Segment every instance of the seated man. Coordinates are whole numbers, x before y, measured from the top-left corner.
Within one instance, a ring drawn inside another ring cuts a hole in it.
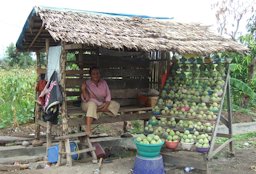
[[[110,114],[108,115],[116,116],[118,113],[120,106],[120,104],[114,101],[111,101],[111,96],[109,88],[105,80],[101,79],[100,76],[100,72],[98,67],[94,66],[95,67],[90,68],[89,75],[90,73],[90,80],[87,80],[82,83],[81,89],[81,93],[82,105],[81,103],[82,110],[86,112],[86,133],[87,135],[91,135],[91,126],[93,119],[98,119],[99,117],[99,113],[101,112],[105,112]]]

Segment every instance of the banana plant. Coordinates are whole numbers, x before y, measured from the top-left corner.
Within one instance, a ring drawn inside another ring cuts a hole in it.
[[[244,94],[248,96],[249,96],[250,100],[250,103],[255,103],[256,105],[255,100],[256,94],[252,88],[246,83],[245,83],[242,81],[238,79],[234,78],[230,78],[230,83],[232,87],[233,88],[239,92],[241,94],[239,95],[244,95]],[[237,95],[237,92],[236,93]]]

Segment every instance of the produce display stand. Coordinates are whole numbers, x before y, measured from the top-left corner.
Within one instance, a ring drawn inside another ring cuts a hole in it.
[[[170,134],[171,140],[176,134],[184,144],[192,142],[195,144],[190,148],[188,150],[181,145],[174,149],[163,148],[161,154],[163,155],[165,166],[168,167],[172,166],[181,167],[192,166],[207,173],[208,169],[208,160],[212,159],[213,157],[225,147],[229,145],[229,151],[233,155],[232,122],[230,80],[229,67],[230,59],[216,57],[209,57],[185,58],[181,56],[173,57],[171,71],[161,92],[159,98],[157,105],[153,110],[154,117],[158,120],[158,125],[152,126],[152,118],[149,122],[145,132],[161,135],[166,139]],[[228,128],[228,134],[218,133],[218,128],[221,123]],[[228,139],[223,144],[216,146],[216,137],[224,137]],[[222,115],[223,108],[225,100],[227,103],[227,117]],[[150,127],[154,127],[154,132],[149,130]],[[203,139],[208,138],[207,144]],[[173,134],[169,132],[175,132]]]

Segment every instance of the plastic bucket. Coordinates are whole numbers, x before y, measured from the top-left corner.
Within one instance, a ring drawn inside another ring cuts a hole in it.
[[[133,170],[133,174],[165,174],[164,168],[163,159],[161,155],[157,157],[153,158],[148,158],[142,157],[137,155],[135,161]]]
[[[48,157],[48,162],[53,163],[57,163],[58,159],[58,151],[59,149],[58,144],[53,146],[52,146],[48,148],[48,154],[47,159]],[[78,147],[77,143],[73,142],[70,142],[70,146],[71,152],[73,152],[78,151]],[[74,154],[71,156],[73,160],[78,160],[79,158],[79,154]]]
[[[153,158],[159,156],[160,154],[161,149],[164,143],[163,141],[159,144],[142,144],[140,143],[135,140],[136,148],[137,146],[137,151],[138,155],[142,157]]]

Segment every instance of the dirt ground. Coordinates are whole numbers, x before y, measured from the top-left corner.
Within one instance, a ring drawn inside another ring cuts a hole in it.
[[[245,149],[236,149],[235,157],[227,157],[225,153],[218,155],[218,157],[209,162],[209,167],[211,174],[255,174],[256,172],[249,167],[256,165],[256,148],[247,148]],[[85,163],[77,162],[71,167],[64,166],[58,167],[53,166],[45,169],[31,170],[26,170],[7,172],[0,172],[1,174],[5,174],[9,173],[14,174],[68,174],[92,174],[98,167],[97,165],[90,162]],[[103,163],[101,170],[101,174],[130,174],[134,164],[135,157],[130,157],[126,158],[118,159],[112,161],[111,163]],[[180,169],[174,171],[170,171],[166,174],[181,174],[185,173]],[[190,173],[201,173],[199,172],[193,171]]]
[[[256,143],[249,143],[252,142],[256,142],[256,138],[249,139],[245,141],[235,142],[235,156],[231,158],[225,150],[219,154],[217,154],[213,160],[209,161],[209,167],[212,174],[256,174],[256,171],[251,169],[251,166],[256,166]],[[10,173],[17,174],[59,174],[71,174],[75,173],[80,174],[92,174],[94,170],[98,168],[98,166],[89,162],[86,163],[76,162],[73,167],[68,167],[64,166],[60,167],[51,166],[51,167],[45,169],[31,170],[26,170],[7,172],[0,172],[4,174]],[[135,156],[120,159],[116,159],[109,163],[104,163],[102,167],[101,174],[126,174],[130,173],[131,169],[133,168]],[[24,136],[26,137],[30,135],[34,132],[34,124],[27,124],[21,126],[17,128],[12,128],[0,129],[0,135],[19,136]],[[101,125],[93,130],[96,132],[103,132],[107,133],[112,136],[121,136],[123,123],[115,123],[113,124],[109,124]],[[253,121],[253,117],[239,113],[233,113],[235,122],[249,122]],[[43,128],[41,131],[44,132]],[[196,173],[192,171],[191,173]],[[182,171],[178,173],[182,173]]]
[[[255,147],[251,148],[247,148],[237,149],[235,151],[235,156],[233,157],[229,157],[224,153],[221,154],[217,156],[219,158],[214,159],[209,163],[209,167],[211,171],[212,174],[256,174],[256,170],[252,170],[251,167],[252,166],[256,166],[256,151]]]
[[[15,128],[13,127],[9,127],[4,129],[0,129],[0,136],[9,136],[26,137],[30,137],[34,135],[35,125],[34,123],[28,123]],[[93,125],[93,132],[94,134],[101,133],[106,133],[110,136],[119,136],[121,135],[123,131],[122,132],[123,127],[123,123],[108,123],[110,124],[99,125],[97,126]],[[45,134],[46,131],[47,130],[41,127],[41,134]]]

